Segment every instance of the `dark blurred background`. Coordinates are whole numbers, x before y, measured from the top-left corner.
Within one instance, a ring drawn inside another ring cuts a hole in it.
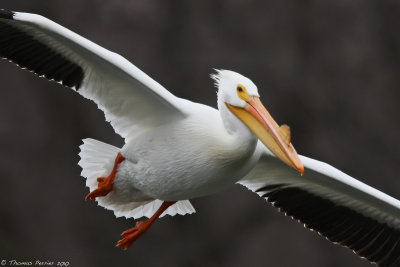
[[[395,197],[400,198],[399,162],[400,110],[400,2],[364,0],[306,1],[286,0],[176,1],[154,0],[139,1],[59,0],[45,1],[1,0],[1,8],[41,14],[101,45],[124,56],[176,95],[216,107],[216,91],[209,76],[213,68],[231,69],[246,75],[258,85],[263,101],[277,121],[291,126],[294,145],[299,153],[327,162],[349,174]],[[160,220],[126,252],[114,247],[121,232],[134,225],[134,221],[114,217],[113,213],[83,199],[88,191],[80,174],[78,150],[82,138],[90,137],[120,146],[123,141],[104,120],[103,113],[93,104],[72,91],[47,81],[2,60],[0,64],[1,89],[0,94],[0,259],[69,261],[71,266],[371,266],[347,249],[334,245],[278,212],[255,195],[237,185],[219,194],[191,201],[198,213],[188,216],[166,217]]]

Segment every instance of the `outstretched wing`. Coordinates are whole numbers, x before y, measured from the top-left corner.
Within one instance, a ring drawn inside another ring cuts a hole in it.
[[[305,168],[304,176],[300,176],[296,171],[284,165],[261,146],[258,146],[262,154],[255,168],[245,177],[239,183],[261,196],[282,212],[304,224],[308,228],[314,230],[331,241],[352,249],[356,254],[382,266],[400,266],[400,201],[393,198],[349,176],[333,167],[325,163],[302,156],[300,157]]]
[[[127,139],[146,129],[181,118],[185,117],[184,113],[179,107],[185,100],[176,97],[155,81],[124,58],[119,55],[109,51],[44,17],[34,14],[14,12],[0,10],[0,56],[9,60],[47,79],[56,81],[74,89],[83,96],[94,101],[105,114],[106,120],[110,122],[117,133]]]

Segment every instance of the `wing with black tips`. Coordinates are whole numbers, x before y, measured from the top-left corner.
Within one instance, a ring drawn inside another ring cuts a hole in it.
[[[308,228],[314,230],[332,242],[345,246],[353,250],[356,254],[382,266],[400,266],[400,201],[393,198],[349,176],[333,167],[325,163],[302,156],[300,157],[305,168],[304,176],[300,176],[297,172],[286,166],[274,157],[263,146],[258,146],[262,154],[255,168],[243,179],[239,182],[268,201],[281,212],[304,224]]]
[[[155,81],[124,58],[119,55],[109,51],[44,17],[34,14],[15,12],[0,10],[0,56],[9,60],[45,78],[55,81],[72,88],[85,97],[94,101],[105,114],[106,119],[111,123],[116,132],[128,140],[143,130],[186,117],[184,113],[179,106],[187,101],[176,97]]]

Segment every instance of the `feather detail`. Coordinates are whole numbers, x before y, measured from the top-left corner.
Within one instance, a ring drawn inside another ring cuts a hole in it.
[[[81,158],[78,164],[82,169],[81,175],[86,178],[86,184],[92,192],[97,188],[97,177],[106,176],[111,170],[114,164],[114,160],[120,149],[114,146],[89,138],[87,139],[83,139],[83,143],[80,147],[81,150],[79,154]],[[113,191],[107,195],[108,196],[96,198],[98,205],[113,211],[116,217],[120,217],[133,218],[137,219],[142,217],[146,217],[150,218],[158,209],[161,205],[163,201],[159,199],[143,201],[122,203],[114,200],[113,195]],[[191,214],[196,211],[188,200],[180,200],[168,208],[160,217],[167,215],[173,216],[178,214],[180,215]]]

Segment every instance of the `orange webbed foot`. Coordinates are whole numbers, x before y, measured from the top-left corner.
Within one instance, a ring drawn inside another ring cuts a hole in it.
[[[149,228],[150,224],[148,221],[138,221],[135,226],[135,227],[129,229],[123,232],[121,235],[124,238],[120,240],[117,243],[116,247],[121,247],[125,249],[123,250],[127,250],[144,232]]]
[[[116,246],[117,247],[121,247],[125,249],[123,250],[127,250],[143,233],[147,231],[147,230],[152,224],[167,208],[175,203],[175,201],[164,201],[162,204],[152,217],[145,221],[138,221],[134,227],[127,230],[122,233],[123,239],[119,240]]]
[[[88,194],[85,198],[86,202],[89,199],[93,200],[95,198],[101,196],[105,196],[110,192],[112,191],[113,187],[113,180],[115,180],[110,178],[112,177],[99,177],[98,179],[97,177],[98,184],[98,188]]]
[[[114,179],[117,172],[118,165],[125,159],[120,152],[119,152],[115,160],[115,161],[113,169],[108,177],[101,177],[97,178],[98,184],[98,188],[88,194],[85,198],[86,202],[89,199],[93,200],[94,198],[102,196],[106,196],[111,190],[112,192]]]

